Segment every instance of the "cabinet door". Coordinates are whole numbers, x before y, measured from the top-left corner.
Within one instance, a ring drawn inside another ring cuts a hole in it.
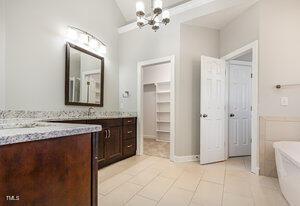
[[[106,156],[106,160],[108,160],[122,157],[122,127],[111,127],[107,129],[108,131],[108,136],[105,141]]]
[[[102,131],[97,133],[98,135],[98,163],[100,164],[104,163],[105,159],[105,137],[107,136],[108,132],[106,128],[105,129],[104,127]]]

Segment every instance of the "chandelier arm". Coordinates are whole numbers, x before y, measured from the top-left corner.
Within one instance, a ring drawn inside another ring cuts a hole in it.
[[[152,20],[156,20],[154,19],[160,14],[156,14],[154,15]]]

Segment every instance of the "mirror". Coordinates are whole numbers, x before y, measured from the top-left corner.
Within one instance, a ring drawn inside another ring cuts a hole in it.
[[[104,58],[71,43],[67,43],[66,56],[66,76],[65,85],[65,104],[68,105],[88,106],[103,107],[103,97],[104,75]]]

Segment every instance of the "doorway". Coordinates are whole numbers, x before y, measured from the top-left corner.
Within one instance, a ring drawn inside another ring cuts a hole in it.
[[[202,56],[201,61],[201,96],[200,133],[200,163],[203,164],[226,160],[230,157],[245,156],[247,163],[251,162],[251,172],[259,174],[258,159],[258,114],[257,116],[258,104],[258,40],[225,56],[220,59]]]
[[[145,154],[146,155],[156,156],[171,159],[173,162],[174,154],[174,140],[175,132],[174,128],[175,122],[175,82],[174,73],[174,56],[150,60],[138,63],[138,125],[137,154],[141,155]]]

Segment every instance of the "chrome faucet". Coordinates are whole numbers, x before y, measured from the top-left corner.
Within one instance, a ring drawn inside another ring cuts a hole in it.
[[[93,107],[89,107],[88,112],[88,116],[92,116],[90,115],[95,114],[95,108]]]

